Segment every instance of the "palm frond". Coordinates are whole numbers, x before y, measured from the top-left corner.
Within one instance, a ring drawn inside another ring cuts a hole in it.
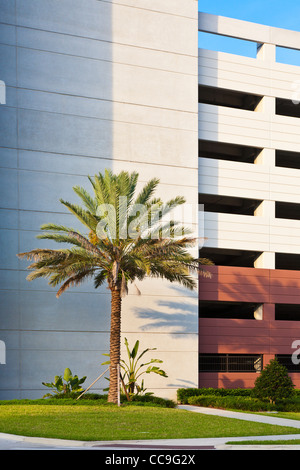
[[[155,178],[153,178],[144,186],[135,200],[135,204],[139,204],[144,205],[149,204],[150,199],[155,191],[159,183],[159,179]]]
[[[88,211],[82,208],[82,207],[75,204],[70,203],[61,199],[60,200],[60,201],[69,211],[75,215],[80,222],[90,229],[95,230],[97,225],[98,221],[97,217]]]
[[[62,285],[57,292],[56,297],[59,298],[61,294],[69,288],[73,286],[77,286],[81,284],[87,278],[92,276],[94,272],[93,268],[90,270],[85,270],[78,272],[72,276],[67,279]]]
[[[84,204],[86,208],[91,214],[96,215],[97,208],[97,204],[96,199],[95,199],[88,193],[86,189],[78,186],[74,186],[73,189],[76,194],[80,197]]]
[[[97,272],[97,273],[94,277],[94,287],[97,288],[103,284],[106,280],[107,278],[107,274],[105,270],[101,270]]]

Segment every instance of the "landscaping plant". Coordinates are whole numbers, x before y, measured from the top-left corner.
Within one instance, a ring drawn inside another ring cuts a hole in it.
[[[43,382],[41,383],[45,386],[52,389],[54,393],[57,397],[58,395],[69,396],[74,392],[79,392],[83,391],[81,384],[86,380],[86,376],[79,379],[77,375],[73,376],[71,370],[68,368],[66,368],[63,376],[54,376],[54,382],[49,383]],[[50,393],[49,393],[45,395],[42,398],[54,396]]]
[[[61,285],[57,293],[57,298],[71,286],[77,286],[85,280],[93,278],[96,289],[106,282],[111,293],[110,362],[110,381],[108,402],[118,403],[118,386],[117,367],[120,361],[121,304],[123,295],[126,295],[129,283],[149,277],[164,278],[171,282],[176,282],[191,290],[197,287],[197,276],[191,276],[191,272],[209,274],[199,268],[201,264],[207,264],[207,260],[195,259],[190,253],[190,248],[197,245],[198,239],[189,235],[189,231],[176,221],[166,220],[175,208],[185,203],[184,198],[178,196],[165,203],[159,198],[152,197],[159,183],[159,179],[151,179],[136,196],[138,174],[123,172],[116,174],[106,170],[104,174],[100,173],[93,178],[88,177],[94,193],[89,194],[87,190],[77,186],[73,188],[84,207],[60,199],[63,205],[81,222],[86,232],[82,233],[67,226],[50,223],[41,226],[42,233],[36,238],[45,239],[72,246],[68,248],[54,249],[43,249],[39,248],[17,255],[33,262],[28,268],[33,271],[26,277],[30,281],[43,277],[49,279],[49,285],[54,287]]]
[[[157,363],[161,363],[164,361],[157,359],[151,359],[150,361],[140,364],[139,362],[144,355],[149,351],[157,350],[154,348],[149,348],[145,349],[142,353],[138,355],[139,345],[139,341],[137,340],[132,350],[130,350],[127,338],[125,338],[125,344],[128,358],[128,362],[121,359],[120,362],[120,367],[123,371],[122,378],[123,384],[125,388],[124,392],[128,394],[129,398],[133,395],[145,394],[148,395],[153,394],[150,392],[146,392],[144,385],[144,381],[143,379],[139,385],[138,380],[141,375],[145,374],[154,373],[159,375],[163,377],[167,377],[166,372],[159,367],[152,364]],[[110,364],[110,361],[105,361],[102,365]],[[104,354],[108,356],[110,354]]]
[[[275,358],[268,363],[257,378],[254,385],[253,394],[256,398],[267,399],[272,403],[276,403],[278,400],[287,398],[291,396],[294,389],[294,385],[291,379],[288,374],[287,368],[278,362],[279,361]]]

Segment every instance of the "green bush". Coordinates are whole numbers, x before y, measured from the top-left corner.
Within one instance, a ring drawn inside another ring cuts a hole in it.
[[[288,374],[287,368],[278,362],[276,358],[271,360],[261,372],[257,379],[256,379],[253,391],[253,396],[263,399],[268,399],[272,403],[274,403],[281,399],[290,397],[293,393],[294,385],[291,379]]]
[[[160,406],[168,408],[174,408],[176,407],[176,403],[172,400],[154,396],[152,395],[135,395],[131,397],[131,401],[129,402],[128,403],[124,395],[123,401],[121,402],[125,404],[132,403],[135,405],[141,405],[148,406],[146,405],[156,406]]]
[[[177,390],[177,401],[181,404],[187,404],[206,407],[212,407],[237,410],[250,411],[275,411],[300,412],[300,389],[295,389],[289,397],[285,398],[279,398],[276,400],[276,404],[270,402],[268,398],[264,399],[256,395],[256,391],[253,389],[243,389],[239,388],[235,389],[215,388],[182,388]]]
[[[81,395],[83,395],[81,397],[78,401],[87,400],[95,400],[99,401],[100,400],[104,402],[107,402],[107,394],[102,395],[94,393],[88,393],[82,394],[82,392],[70,392],[67,397],[65,395],[61,394],[55,395],[50,397],[56,400],[61,400],[67,398],[69,398],[75,400]]]
[[[233,389],[229,389],[221,388],[217,389],[213,388],[190,388],[186,389],[182,388],[177,390],[177,397],[178,403],[184,404],[188,404],[188,398],[194,396],[204,395],[213,396],[242,396],[247,397],[251,396],[252,390],[250,389],[239,389],[241,388]]]
[[[200,395],[196,396],[192,396],[188,398],[188,404],[193,405],[207,407],[213,407],[218,408],[238,410],[247,411],[272,411],[276,409],[275,405],[258,399],[245,396],[227,396]]]

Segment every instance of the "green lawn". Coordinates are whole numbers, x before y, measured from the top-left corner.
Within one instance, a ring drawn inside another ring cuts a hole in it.
[[[0,402],[0,432],[19,435],[91,441],[98,440],[162,439],[220,437],[237,437],[288,434],[300,434],[298,429],[244,421],[215,416],[203,415],[183,410],[150,406],[142,406],[134,405],[118,407],[114,405],[98,404],[94,401],[76,402],[70,405],[56,400],[55,404],[34,404],[21,402]]]
[[[257,440],[245,441],[229,441],[225,444],[232,445],[281,445],[299,445],[300,443],[300,439],[294,439],[290,440],[271,440],[261,441]]]
[[[287,419],[300,420],[300,413],[296,412],[278,412],[273,414],[267,413],[258,413],[264,415]]]

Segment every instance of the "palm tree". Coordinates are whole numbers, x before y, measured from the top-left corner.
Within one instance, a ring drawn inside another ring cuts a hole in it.
[[[94,194],[90,195],[84,188],[76,186],[73,189],[83,203],[83,207],[60,199],[61,203],[82,223],[86,230],[85,234],[68,227],[51,223],[40,226],[43,232],[36,238],[51,240],[72,246],[59,249],[35,249],[17,255],[32,262],[28,267],[32,272],[26,277],[30,281],[41,277],[48,278],[50,286],[60,286],[57,297],[70,287],[79,285],[88,278],[93,278],[95,289],[106,282],[111,293],[110,365],[110,381],[108,401],[116,404],[118,395],[118,387],[117,366],[120,362],[121,308],[122,297],[127,293],[128,283],[143,279],[147,276],[164,278],[172,282],[177,282],[189,289],[196,288],[196,282],[190,272],[194,271],[199,272],[200,263],[207,264],[207,260],[194,259],[189,252],[190,247],[195,245],[197,238],[187,236],[187,230],[175,221],[163,221],[171,210],[185,202],[182,197],[177,197],[164,204],[161,199],[152,197],[159,182],[156,178],[149,181],[134,199],[138,180],[138,174],[123,172],[117,175],[106,169],[104,174],[100,173],[93,178],[89,178]]]

